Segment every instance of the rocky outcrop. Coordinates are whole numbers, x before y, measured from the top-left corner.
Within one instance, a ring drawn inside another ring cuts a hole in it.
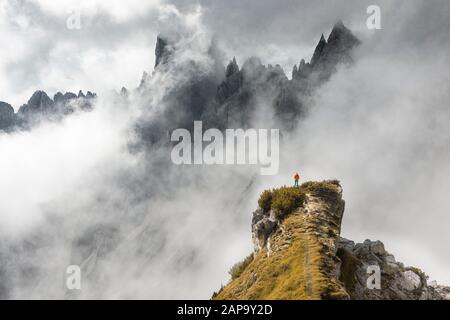
[[[241,68],[234,57],[225,67],[212,55],[213,49],[207,50],[205,60],[215,61],[215,70],[204,70],[195,59],[191,61],[184,56],[181,63],[177,57],[181,49],[177,44],[176,39],[170,39],[161,35],[157,37],[155,52],[155,66],[153,77],[166,73],[171,77],[183,75],[181,83],[166,92],[159,103],[165,106],[164,110],[149,122],[142,122],[137,125],[137,134],[142,145],[152,145],[161,141],[172,128],[181,128],[192,129],[193,120],[201,120],[205,129],[210,128],[247,128],[253,125],[252,120],[258,112],[273,113],[274,117],[268,116],[265,123],[257,123],[262,127],[276,127],[285,130],[293,130],[306,111],[306,104],[313,93],[323,81],[329,78],[341,62],[348,62],[354,47],[359,41],[340,23],[333,28],[327,42],[323,35],[316,49],[311,63],[307,63],[303,60],[293,73],[293,79],[289,79],[280,65],[265,65],[255,56],[244,61]],[[139,94],[152,97],[151,86],[146,72],[138,89]],[[266,109],[262,110],[262,103]]]
[[[327,41],[323,34],[312,56],[311,62],[307,63],[302,59],[299,65],[294,66],[292,73],[292,80],[288,79],[280,66],[264,66],[258,58],[253,57],[244,62],[242,69],[238,68],[235,58],[227,67],[225,80],[218,86],[216,100],[218,118],[222,119],[224,127],[245,127],[249,125],[249,120],[255,112],[259,111],[260,100],[272,106],[278,126],[288,130],[293,129],[300,118],[305,112],[305,106],[309,98],[322,83],[330,78],[340,64],[352,62],[351,54],[354,47],[359,44],[359,40],[340,22],[334,26]]]
[[[299,81],[306,79],[316,85],[328,79],[335,71],[337,66],[342,63],[351,63],[353,60],[351,54],[354,47],[358,46],[360,42],[352,33],[349,29],[345,27],[341,20],[333,28],[327,40],[326,41],[323,33],[322,35],[312,57],[310,63],[306,63],[303,59],[298,66],[294,66],[292,74],[293,79]]]
[[[4,102],[0,102],[0,131],[3,130],[7,131],[11,130],[14,125],[15,121],[15,117],[14,110],[12,106]]]
[[[383,242],[367,240],[362,243],[355,244],[353,241],[341,238],[338,243],[338,250],[337,255],[341,261],[339,265],[340,271],[340,279],[344,284],[352,299],[389,300],[435,300],[450,299],[450,288],[449,288],[432,283],[428,283],[428,278],[422,270],[412,267],[405,267],[403,263],[396,261],[395,257],[385,250]],[[372,286],[367,286],[368,274],[374,267],[380,269],[380,289],[371,289]]]
[[[310,63],[312,66],[316,65],[323,54],[324,48],[326,47],[327,43],[323,34],[322,34],[318,44],[315,50]]]
[[[83,109],[91,109],[93,101],[97,96],[89,91],[88,91],[86,95],[80,90],[78,95],[70,92],[63,94],[59,92],[54,96],[53,101],[44,91],[36,91],[25,105],[20,107],[18,113],[23,118],[29,116],[54,116],[62,114],[69,114],[73,112],[77,106]]]
[[[45,92],[41,91],[36,91],[28,101],[26,105],[21,106],[18,113],[24,116],[34,114],[46,114],[54,112],[54,108],[55,104],[48,96]]]
[[[217,92],[217,96],[216,98],[219,103],[222,104],[228,99],[238,92],[241,88],[243,83],[243,77],[235,58],[228,64],[226,70],[226,78],[218,87]]]
[[[367,240],[363,243],[356,244],[352,241],[339,237],[345,205],[342,195],[343,191],[338,181],[308,182],[298,188],[283,188],[264,192],[259,201],[259,208],[253,213],[252,226],[252,237],[254,245],[254,254],[231,269],[232,281],[212,297],[216,299],[343,299],[376,300],[387,299],[410,300],[428,299],[433,300],[449,299],[450,288],[427,282],[428,278],[419,268],[406,267],[387,251],[382,242]],[[294,209],[293,203],[302,203]],[[280,208],[287,211],[280,215]]]
[[[167,39],[163,39],[163,37],[159,36],[158,35],[155,50],[155,67],[156,69],[159,65],[163,65],[167,63],[169,58],[171,54],[171,51],[169,43]]]

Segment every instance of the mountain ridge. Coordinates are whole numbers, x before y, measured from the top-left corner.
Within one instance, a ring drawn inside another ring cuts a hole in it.
[[[252,237],[254,245],[254,252],[242,262],[235,265],[230,271],[232,278],[230,282],[217,293],[213,294],[213,299],[224,300],[264,300],[268,299],[309,300],[331,299],[335,300],[379,300],[383,299],[418,300],[450,300],[450,287],[440,286],[435,283],[428,283],[428,278],[424,272],[417,268],[407,267],[396,261],[394,256],[386,251],[382,242],[367,240],[363,243],[357,244],[340,236],[341,226],[346,202],[342,199],[343,189],[338,181],[306,182],[299,189],[286,187],[265,191],[261,196],[257,210],[253,213],[252,228]],[[380,287],[371,287],[371,273],[378,268],[380,272]]]

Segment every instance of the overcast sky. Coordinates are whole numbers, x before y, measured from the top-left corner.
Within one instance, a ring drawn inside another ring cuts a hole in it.
[[[341,19],[360,37],[374,34],[366,29],[366,8],[372,1],[328,1],[270,0],[226,1],[132,0],[126,1],[112,0],[0,0],[0,36],[2,40],[2,49],[0,55],[0,101],[7,101],[17,108],[28,99],[35,90],[43,89],[52,94],[59,90],[66,91],[90,90],[100,92],[114,89],[119,90],[122,86],[133,87],[139,83],[143,71],[152,69],[154,62],[154,48],[156,35],[170,23],[162,18],[169,5],[175,5],[182,12],[201,10],[202,22],[217,39],[225,53],[224,60],[237,56],[239,62],[251,55],[258,55],[265,63],[282,64],[287,74],[291,73],[292,66],[302,58],[309,58],[322,33],[327,34],[335,22]],[[437,5],[426,5],[424,1],[378,1],[382,8],[383,30],[379,34],[405,32],[404,40],[412,40],[414,44],[421,44],[425,36],[423,26],[441,26],[448,17],[448,6],[445,1],[430,1]],[[81,29],[69,29],[66,22],[79,13]],[[404,30],[405,24],[412,29]],[[440,33],[444,30],[435,29]]]
[[[197,24],[216,40],[223,53],[224,64],[235,55],[240,65],[248,56],[259,56],[265,64],[281,64],[289,77],[293,65],[303,58],[309,59],[322,33],[328,35],[334,23],[341,19],[362,41],[363,45],[355,52],[356,64],[351,70],[341,70],[320,91],[315,100],[317,106],[291,141],[298,154],[296,158],[288,154],[278,176],[269,177],[261,183],[267,188],[285,184],[301,164],[302,179],[338,178],[342,180],[347,203],[343,231],[345,236],[361,242],[366,237],[383,240],[400,261],[421,267],[439,281],[449,283],[450,252],[447,248],[450,204],[447,200],[450,187],[450,133],[448,127],[450,93],[448,67],[450,63],[450,3],[446,0],[387,0],[383,1],[303,0],[194,1],[168,0],[88,0],[84,1],[60,0],[0,0],[0,101],[10,102],[16,109],[36,90],[43,89],[51,95],[58,91],[90,90],[100,93],[138,86],[143,71],[153,70],[156,34],[180,27],[170,14],[176,7],[185,25]],[[69,182],[78,178],[59,174],[69,168],[76,177],[79,170],[91,174],[94,164],[128,163],[128,159],[111,161],[113,155],[123,153],[124,139],[118,129],[128,115],[120,114],[109,121],[108,102],[101,101],[98,111],[70,119],[62,125],[44,127],[32,133],[19,133],[10,137],[0,136],[0,171],[3,181],[2,192],[12,195],[17,211],[38,211],[55,189],[72,195],[76,188]],[[210,287],[199,288],[196,296],[205,297],[231,263],[237,261],[236,250],[243,256],[249,252],[251,244],[243,245],[242,239],[250,238],[246,220],[235,234],[223,232],[220,238],[226,251],[219,271],[221,275],[204,280]],[[382,30],[367,30],[367,5],[377,3],[381,8]],[[81,29],[68,29],[67,20],[79,11]],[[188,206],[185,197],[178,202],[164,203],[173,212]],[[201,191],[190,198],[199,199],[197,216],[206,212]],[[222,199],[210,202],[208,209],[236,197],[233,192]],[[209,269],[198,269],[198,278],[217,269],[217,264],[211,264]],[[256,199],[246,199],[248,208],[254,208]],[[221,206],[210,219],[216,221],[221,212]],[[175,221],[169,232],[182,226]],[[104,179],[98,179],[98,185],[104,187]],[[0,208],[9,206],[7,202],[0,202]],[[191,234],[193,229],[186,228],[182,231]],[[91,193],[92,184],[85,191]]]

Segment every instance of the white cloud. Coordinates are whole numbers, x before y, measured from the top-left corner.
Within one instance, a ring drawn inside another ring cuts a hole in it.
[[[159,0],[149,0],[145,1],[137,0],[127,0],[126,2],[119,0],[61,0],[57,1],[47,0],[30,0],[33,2],[45,11],[55,15],[69,16],[74,11],[80,10],[82,15],[90,17],[94,16],[100,13],[105,13],[109,15],[118,23],[122,23],[141,15],[144,14],[150,10],[157,9],[162,2]]]
[[[81,181],[91,179],[93,170],[99,172],[99,166],[104,167],[105,163],[109,163],[108,168],[114,167],[113,163],[119,159],[123,162],[122,149],[126,137],[123,131],[126,127],[129,117],[125,112],[120,116],[111,114],[110,105],[101,100],[94,112],[83,112],[69,117],[60,123],[46,123],[30,131],[26,131],[9,134],[0,133],[0,173],[1,179],[0,194],[3,199],[0,203],[0,229],[3,234],[22,232],[42,221],[46,204],[63,196],[69,191],[73,192],[76,198],[77,188]]]

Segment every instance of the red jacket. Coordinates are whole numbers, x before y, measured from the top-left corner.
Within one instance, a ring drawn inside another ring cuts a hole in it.
[[[300,179],[300,177],[297,173],[294,177],[294,178],[296,181]]]

